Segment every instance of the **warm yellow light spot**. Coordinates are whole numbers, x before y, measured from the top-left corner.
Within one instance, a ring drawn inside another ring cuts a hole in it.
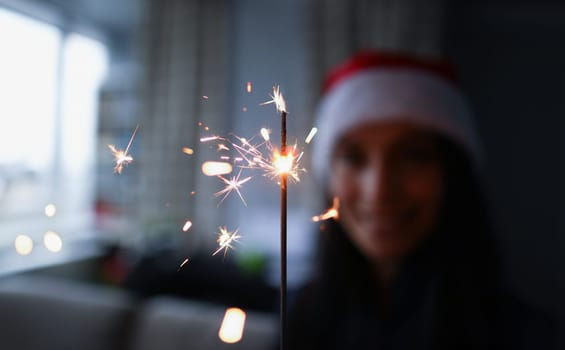
[[[184,153],[188,155],[190,155],[194,154],[194,150],[190,148],[186,147],[185,147],[182,149],[183,153]]]
[[[192,226],[192,222],[189,220],[187,220],[184,225],[182,229],[183,232],[187,232],[191,227]]]
[[[243,336],[243,332],[245,324],[246,314],[244,311],[238,308],[230,308],[226,310],[221,326],[218,333],[219,337],[223,342],[231,344],[237,342],[241,340]]]
[[[261,128],[260,131],[261,134],[265,141],[269,141],[270,137],[270,133],[271,131],[265,128]]]
[[[313,137],[314,137],[318,130],[316,127],[313,127],[309,133],[305,140],[305,143],[308,144],[310,143]]]
[[[287,174],[293,169],[294,155],[291,153],[285,155],[281,155],[278,151],[275,151],[273,161],[273,165],[279,174]]]
[[[60,236],[56,233],[52,231],[48,231],[44,234],[43,241],[43,242],[46,248],[50,251],[55,253],[61,251],[62,247],[62,240]]]
[[[44,211],[46,216],[49,217],[53,217],[56,213],[56,206],[53,204],[49,204],[45,206]]]
[[[204,175],[211,176],[215,176],[228,174],[232,172],[233,168],[231,164],[226,162],[205,161],[202,165],[202,171]]]
[[[246,88],[247,92],[250,93],[252,92],[252,83],[249,81],[247,81]]]
[[[325,212],[318,216],[311,217],[313,221],[316,222],[327,220],[332,218],[335,220],[339,219],[339,201],[338,197],[334,197],[332,207],[330,208]]]
[[[29,236],[25,235],[18,235],[16,238],[14,243],[15,247],[17,253],[21,255],[27,255],[31,253],[33,249],[34,243],[33,245],[33,241]]]

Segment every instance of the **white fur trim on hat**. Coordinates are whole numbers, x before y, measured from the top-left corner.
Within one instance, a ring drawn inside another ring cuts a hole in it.
[[[408,69],[372,70],[363,70],[356,74],[346,78],[324,95],[319,105],[316,115],[317,136],[314,140],[312,162],[313,172],[317,179],[323,182],[327,177],[332,153],[337,141],[349,130],[364,123],[371,122],[408,121],[439,133],[462,145],[476,162],[480,163],[481,153],[478,138],[474,128],[471,110],[460,92],[452,85],[433,74],[420,70]]]

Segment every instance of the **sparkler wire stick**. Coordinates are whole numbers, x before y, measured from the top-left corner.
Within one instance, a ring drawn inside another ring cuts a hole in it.
[[[287,283],[287,173],[282,171],[280,175],[281,197],[280,241],[281,257],[281,273],[280,296],[280,331],[281,335],[280,340],[280,349],[284,350],[285,337],[286,331],[286,305]],[[286,157],[286,110],[281,110],[281,152],[283,157]]]

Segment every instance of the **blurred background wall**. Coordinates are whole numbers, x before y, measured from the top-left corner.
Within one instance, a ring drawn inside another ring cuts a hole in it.
[[[278,188],[275,182],[257,174],[240,189],[246,206],[234,192],[222,202],[214,194],[224,186],[217,178],[202,176],[201,163],[218,157],[217,146],[199,141],[202,136],[233,134],[250,139],[264,127],[272,130],[272,139],[278,139],[278,117],[272,105],[261,106],[275,85],[280,85],[288,105],[289,142],[297,141],[305,152],[304,166],[308,169],[308,146],[303,141],[310,130],[321,81],[329,68],[356,50],[367,47],[398,49],[429,55],[446,55],[456,66],[462,86],[475,109],[486,155],[486,178],[499,239],[502,245],[507,279],[513,289],[539,307],[565,316],[565,309],[560,296],[565,292],[563,231],[563,193],[562,180],[565,83],[565,5],[558,1],[486,1],[296,0],[120,0],[0,0],[0,25],[11,22],[11,15],[43,26],[28,37],[21,34],[3,37],[1,44],[16,56],[0,55],[0,72],[15,72],[18,65],[24,65],[4,86],[0,106],[2,145],[0,164],[0,271],[11,273],[100,255],[100,242],[134,251],[140,256],[162,249],[176,249],[183,257],[215,251],[218,228],[239,229],[242,241],[230,255],[262,257],[266,267],[266,279],[275,286],[278,278]],[[319,191],[307,172],[289,190],[289,281],[296,284],[308,270],[315,226],[309,219],[324,208],[316,199]],[[113,172],[114,160],[107,144],[125,149],[136,126],[140,126],[129,151],[134,160],[120,175]],[[64,247],[56,254],[45,245],[45,231],[54,231]],[[23,234],[34,248],[25,256],[15,253],[14,242]],[[38,36],[53,43],[45,52],[34,43]],[[56,215],[46,215],[46,205],[54,204]],[[186,233],[181,229],[188,219],[194,224]],[[28,45],[37,51],[17,51]],[[182,153],[187,146],[194,154]]]

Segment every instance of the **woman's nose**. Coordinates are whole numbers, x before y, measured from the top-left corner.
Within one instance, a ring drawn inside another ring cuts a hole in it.
[[[397,191],[397,181],[396,181],[391,167],[381,161],[372,162],[362,173],[361,192],[365,202],[374,204],[383,205],[394,201]]]

